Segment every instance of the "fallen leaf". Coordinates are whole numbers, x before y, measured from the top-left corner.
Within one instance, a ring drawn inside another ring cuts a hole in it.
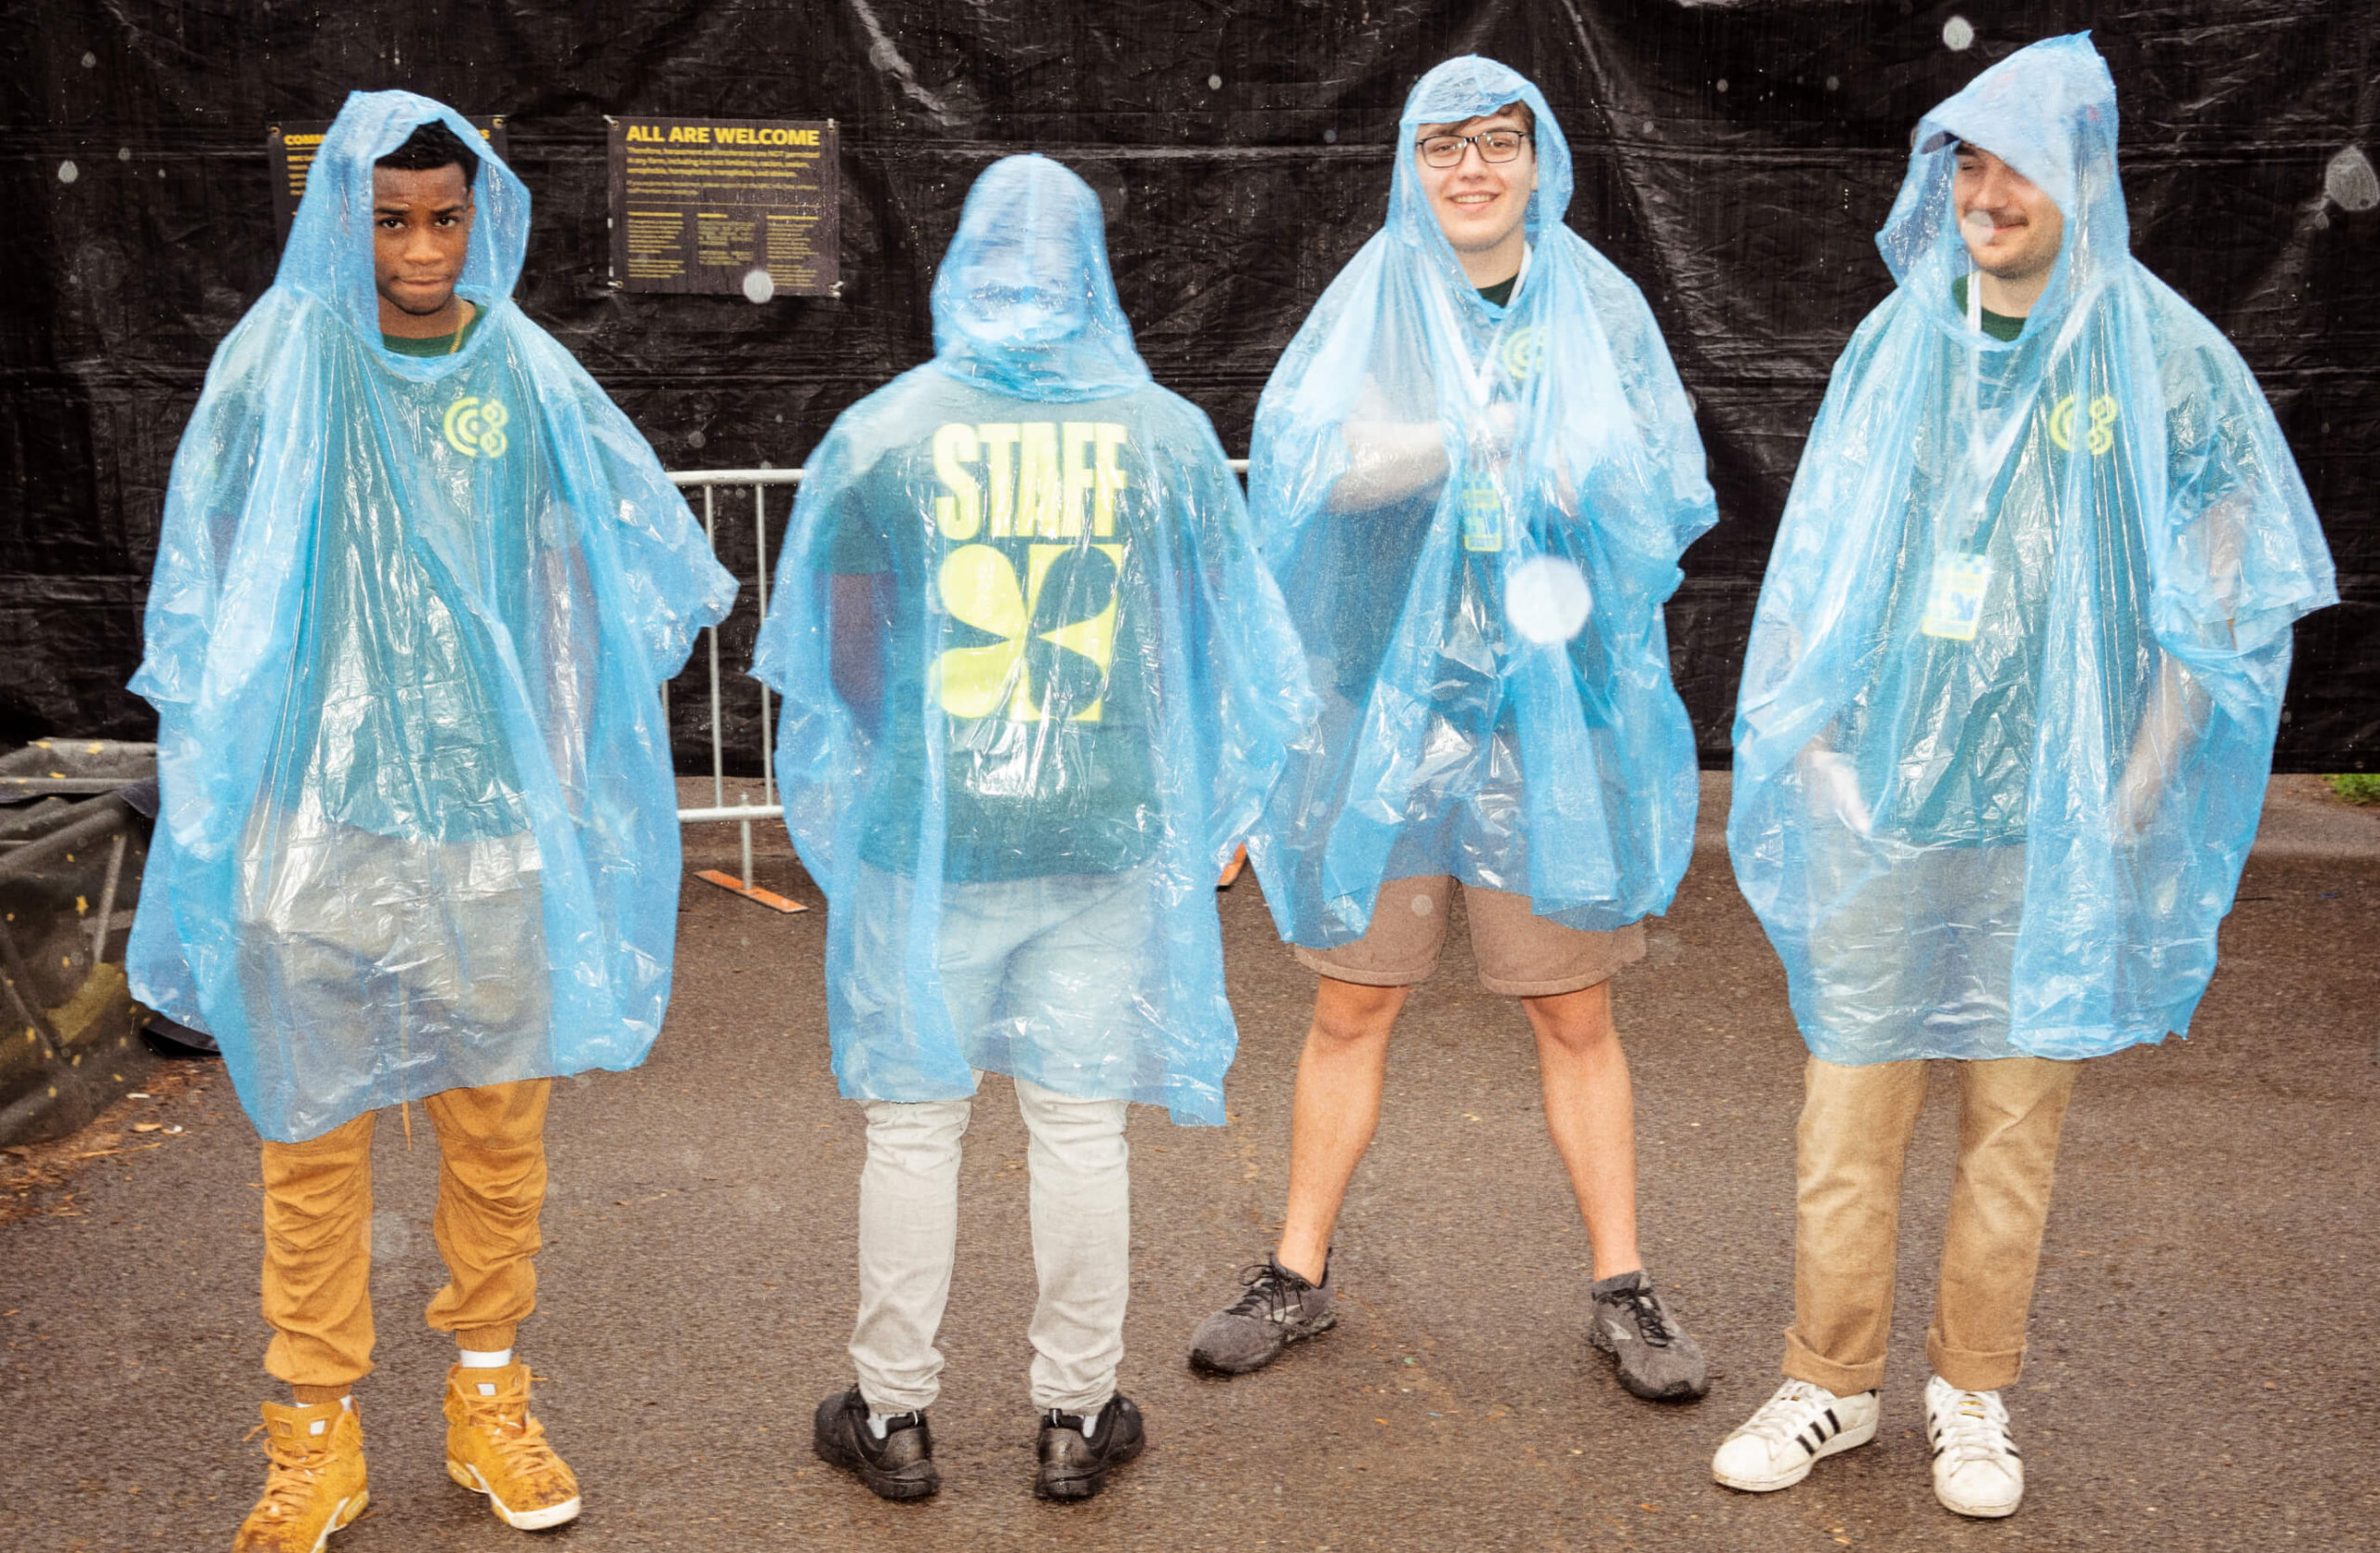
[[[165,1124],[154,1122],[142,1122],[133,1124],[132,1131],[143,1134],[156,1132],[163,1130]]]

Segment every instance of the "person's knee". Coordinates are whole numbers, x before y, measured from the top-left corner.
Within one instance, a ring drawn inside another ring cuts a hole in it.
[[[1311,1040],[1335,1048],[1355,1048],[1385,1042],[1409,989],[1402,987],[1378,987],[1326,981],[1317,996],[1311,1030]]]
[[[1612,1015],[1607,984],[1599,984],[1578,992],[1525,1000],[1539,1039],[1573,1055],[1584,1057],[1606,1055],[1618,1050],[1619,1039]]]

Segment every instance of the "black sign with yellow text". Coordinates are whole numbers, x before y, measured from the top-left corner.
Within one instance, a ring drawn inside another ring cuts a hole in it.
[[[630,291],[741,294],[759,302],[779,294],[819,296],[839,293],[837,128],[834,122],[620,117],[609,120],[612,277],[614,285]]]

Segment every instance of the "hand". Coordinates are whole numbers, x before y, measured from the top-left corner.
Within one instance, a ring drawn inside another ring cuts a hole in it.
[[[1858,773],[1850,761],[1841,753],[1813,746],[1804,750],[1797,763],[1805,790],[1818,814],[1835,820],[1864,839],[1872,833],[1872,816],[1860,790]]]

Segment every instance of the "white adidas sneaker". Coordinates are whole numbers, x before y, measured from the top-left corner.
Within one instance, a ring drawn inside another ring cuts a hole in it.
[[[1724,1440],[1712,1460],[1712,1476],[1720,1484],[1742,1491],[1761,1493],[1785,1489],[1805,1479],[1817,1460],[1868,1443],[1876,1433],[1880,1410],[1878,1395],[1872,1390],[1842,1398],[1811,1383],[1789,1379],[1751,1418]]]
[[[2021,1458],[2009,1435],[2009,1414],[1997,1391],[1959,1390],[1938,1376],[1930,1377],[1924,1394],[1927,1432],[1933,1453],[1932,1476],[1937,1497],[1947,1509],[1966,1517],[1990,1520],[2009,1516],[2017,1508],[2024,1493]]]

